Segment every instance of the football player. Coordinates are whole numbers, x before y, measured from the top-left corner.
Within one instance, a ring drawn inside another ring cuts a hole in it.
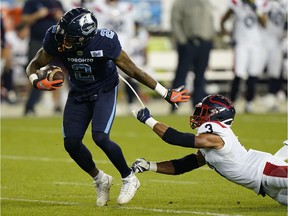
[[[287,0],[270,0],[268,16],[266,27],[264,30],[263,35],[265,43],[263,43],[265,50],[265,62],[267,70],[267,74],[269,79],[268,82],[268,94],[264,97],[264,101],[267,107],[274,111],[279,109],[277,101],[277,94],[281,89],[281,72],[283,68],[283,47],[282,42],[286,35],[285,27],[285,23],[287,20]]]
[[[151,116],[148,109],[144,108],[134,113],[139,121],[146,124],[151,127],[156,134],[164,141],[170,144],[185,147],[199,149],[196,154],[190,154],[182,158],[160,162],[149,162],[142,158],[137,159],[133,164],[132,168],[135,173],[141,173],[147,171],[152,171],[165,174],[176,175],[183,174],[206,164],[222,176],[235,183],[253,190],[258,194],[265,196],[266,194],[282,204],[287,205],[288,169],[288,165],[283,159],[287,159],[288,153],[287,142],[278,152],[276,157],[269,153],[253,150],[246,150],[232,130],[231,127],[236,113],[232,102],[223,96],[219,95],[209,95],[202,100],[199,104],[195,106],[195,111],[190,117],[190,125],[192,129],[197,129],[197,135],[190,133],[183,133],[156,120]],[[286,158],[284,153],[286,151]]]
[[[63,119],[63,129],[64,145],[66,150],[74,161],[86,172],[94,179],[97,191],[97,205],[102,206],[106,205],[109,199],[109,191],[112,184],[112,177],[97,168],[94,163],[90,152],[83,143],[82,140],[90,122],[92,125],[92,137],[95,143],[102,149],[121,175],[123,182],[117,202],[121,204],[127,203],[132,199],[140,185],[140,183],[127,164],[120,147],[110,139],[110,131],[115,117],[117,93],[119,80],[116,66],[118,67],[129,76],[157,92],[170,103],[184,102],[188,101],[189,97],[183,89],[179,90],[167,89],[136,66],[122,49],[116,32],[106,29],[98,29],[96,16],[86,8],[74,8],[64,14],[57,25],[51,27],[46,33],[42,47],[27,67],[27,74],[34,87],[43,90],[55,90],[59,88],[58,84],[63,81],[48,81],[46,77],[39,78],[36,73],[38,69],[46,65],[55,58],[60,59],[67,70],[69,75],[70,91],[66,102]]]
[[[229,0],[229,8],[223,16],[221,20],[221,24],[222,34],[228,34],[225,25],[226,22],[233,14],[235,18],[233,27],[232,38],[234,46],[235,59],[234,68],[235,75],[230,93],[230,97],[233,103],[237,98],[240,86],[242,80],[246,80],[247,88],[245,98],[246,102],[245,107],[245,112],[252,112],[252,104],[255,94],[256,86],[258,77],[262,74],[263,70],[264,58],[263,51],[264,53],[262,34],[263,28],[266,24],[267,17],[266,17],[265,13],[268,9],[267,2],[269,0]]]

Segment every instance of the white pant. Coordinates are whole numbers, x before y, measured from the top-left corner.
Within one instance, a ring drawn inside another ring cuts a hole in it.
[[[288,199],[287,191],[288,185],[288,164],[284,161],[277,157],[273,156],[266,164],[263,172],[262,183],[263,188],[266,194],[275,200],[284,205],[287,205]]]
[[[249,76],[258,77],[263,73],[264,57],[264,52],[263,45],[262,45],[258,43],[246,43],[240,42],[236,44],[234,52],[235,52],[235,72],[236,76],[241,77],[239,78],[245,79]]]

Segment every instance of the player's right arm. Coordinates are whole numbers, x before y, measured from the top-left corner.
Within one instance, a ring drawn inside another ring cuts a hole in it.
[[[36,88],[40,90],[44,90],[51,91],[56,90],[61,87],[53,86],[59,84],[63,81],[60,80],[50,81],[47,80],[46,76],[40,77],[36,74],[37,70],[41,69],[40,68],[45,66],[51,62],[53,58],[54,57],[50,55],[42,48],[40,48],[38,52],[37,52],[35,56],[28,65],[26,69],[26,73],[30,81],[34,88]]]

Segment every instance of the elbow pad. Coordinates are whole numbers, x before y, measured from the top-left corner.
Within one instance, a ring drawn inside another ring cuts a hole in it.
[[[181,146],[184,147],[194,148],[195,140],[195,135],[190,133],[183,133],[176,130],[170,127],[165,131],[165,132],[162,137],[162,140],[170,144],[175,145]]]

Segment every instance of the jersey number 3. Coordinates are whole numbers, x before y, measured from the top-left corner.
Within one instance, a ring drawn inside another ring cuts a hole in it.
[[[211,124],[206,124],[205,127],[207,129],[206,133],[213,133],[213,129]]]

